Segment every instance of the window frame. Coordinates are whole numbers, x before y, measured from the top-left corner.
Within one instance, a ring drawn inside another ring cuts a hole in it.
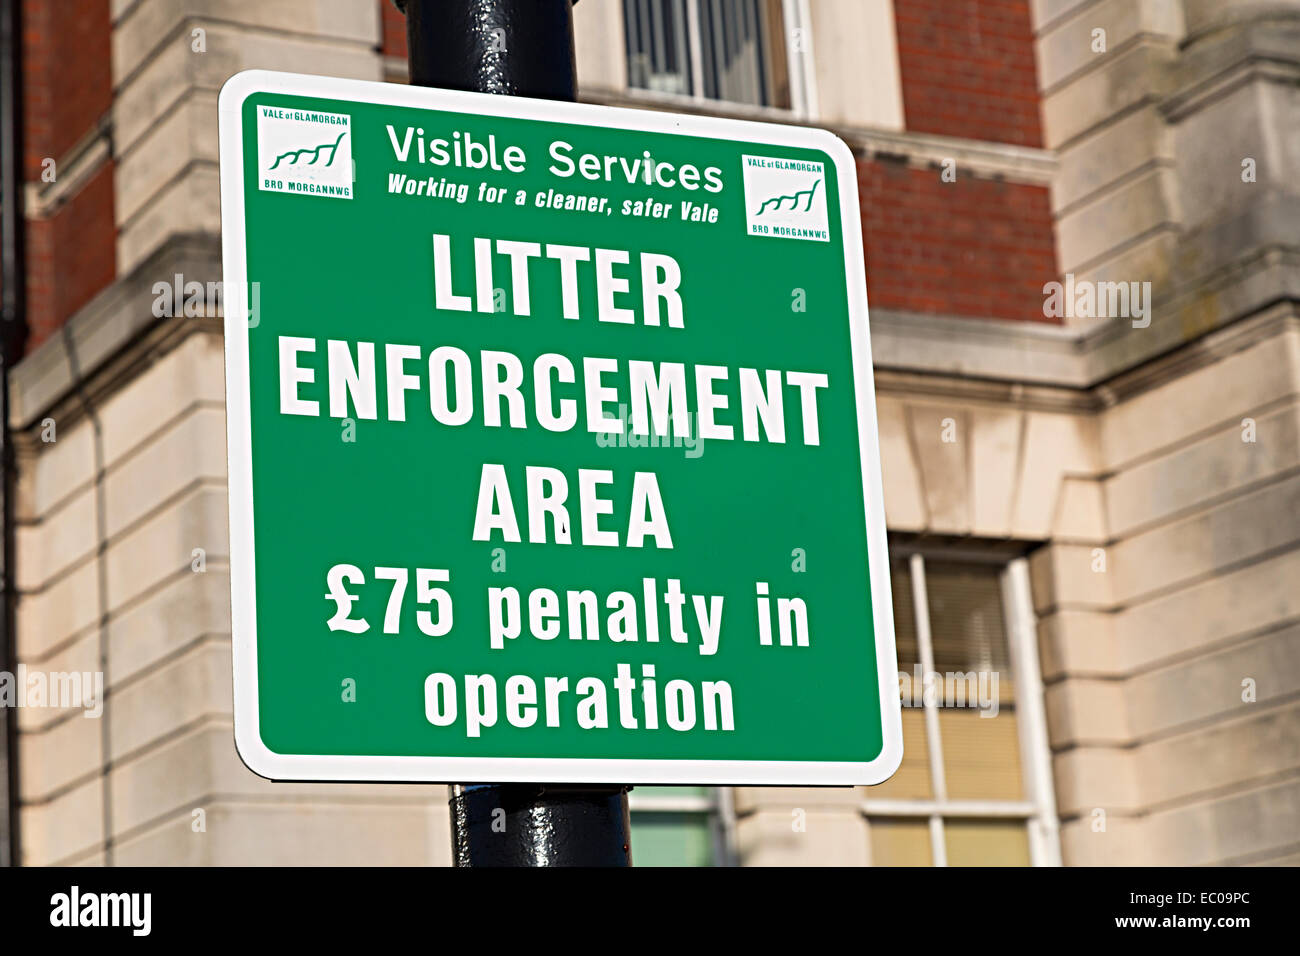
[[[811,119],[816,113],[816,91],[809,0],[780,0],[781,28],[789,87],[790,106],[763,105],[709,97],[704,94],[704,54],[701,37],[699,0],[684,0],[686,9],[684,20],[690,93],[678,93],[635,86],[631,83],[631,62],[627,63],[627,94],[632,98],[677,109],[692,108],[725,107],[725,111],[776,119]],[[624,6],[619,7],[623,14],[624,54],[627,58],[629,29]],[[768,34],[761,45],[765,55],[774,39]],[[801,49],[793,40],[797,29],[804,42]]]
[[[707,787],[704,794],[661,794],[633,788],[628,795],[631,826],[636,829],[636,813],[707,815],[712,843],[712,859],[709,866],[739,866],[734,790],[730,787]]]
[[[948,798],[937,702],[924,696],[922,701],[933,800],[864,798],[859,807],[865,817],[914,818],[928,821],[932,866],[947,866],[945,820],[1010,819],[1022,821],[1026,828],[1031,866],[1061,866],[1059,823],[1056,810],[1037,639],[1037,624],[1032,604],[1027,558],[996,551],[891,544],[892,557],[908,560],[918,652],[923,673],[934,673],[926,568],[926,558],[947,563],[993,564],[1000,566],[1000,584],[1006,635],[1016,703],[1018,742],[1025,795],[1023,800],[962,800]]]

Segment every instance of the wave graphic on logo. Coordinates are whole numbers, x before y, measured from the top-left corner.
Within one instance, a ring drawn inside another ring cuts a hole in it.
[[[754,215],[762,215],[774,203],[777,211],[781,211],[781,204],[788,200],[792,202],[791,211],[798,211],[798,203],[801,197],[807,196],[807,200],[803,211],[810,211],[812,202],[815,192],[821,181],[819,178],[809,189],[790,194],[773,197],[763,202]]]
[[[312,159],[302,165],[315,165],[320,158],[322,150],[330,150],[330,160],[324,164],[324,168],[331,166],[337,155],[337,150],[343,137],[348,134],[345,129],[332,144],[323,144],[314,148],[306,148],[288,151],[277,156],[268,171],[273,170],[285,159],[291,157],[290,164],[296,164],[303,154],[312,153]]]

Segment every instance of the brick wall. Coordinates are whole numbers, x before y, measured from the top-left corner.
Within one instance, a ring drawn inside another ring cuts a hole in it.
[[[382,51],[385,56],[405,59],[408,53],[406,35],[406,23],[404,15],[398,11],[391,0],[379,0],[381,11],[382,39]]]
[[[29,221],[27,240],[27,282],[29,339],[26,347],[29,352],[58,330],[62,324],[115,279],[114,177],[112,160],[108,160],[69,200],[46,219]]]
[[[112,108],[112,93],[109,0],[62,0],[57,5],[46,0],[23,0],[23,76],[25,100],[25,176],[30,180],[39,179],[43,157],[61,158]]]
[[[48,207],[27,208],[28,351],[39,345],[116,276],[113,161],[106,154],[96,169],[84,170],[73,190],[62,194],[56,179],[67,179],[82,145],[93,138],[101,120],[112,107],[111,30],[108,0],[69,0],[55,5],[45,0],[23,0],[24,176],[46,195],[59,195]],[[55,160],[56,183],[43,180],[46,158]]]
[[[1029,0],[893,0],[906,125],[907,130],[1036,147],[1042,144],[1037,81]]]
[[[940,169],[915,168],[895,161],[859,161],[858,175],[871,307],[972,317],[1048,321],[1043,314],[1043,284],[1057,278],[1048,188],[966,176],[958,170],[956,182],[943,182]]]

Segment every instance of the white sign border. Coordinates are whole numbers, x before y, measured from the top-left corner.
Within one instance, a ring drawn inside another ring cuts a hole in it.
[[[710,117],[453,91],[251,69],[231,76],[219,95],[220,170],[224,280],[227,430],[229,479],[235,745],[241,759],[254,773],[275,780],[315,781],[623,783],[697,785],[868,785],[882,782],[896,771],[902,759],[901,715],[882,489],[856,167],[851,151],[837,136],[820,129]],[[242,106],[248,95],[274,93],[741,141],[748,143],[820,149],[832,158],[837,172],[846,274],[878,672],[883,742],[882,752],[870,762],[655,759],[290,755],[273,752],[261,740],[259,723],[248,342]]]

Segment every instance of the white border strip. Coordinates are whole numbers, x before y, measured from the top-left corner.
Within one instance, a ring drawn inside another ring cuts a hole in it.
[[[839,138],[824,130],[736,120],[413,87],[391,84],[255,70],[237,73],[224,84],[219,97],[221,204],[226,316],[225,321],[235,733],[236,750],[248,768],[265,777],[285,780],[475,782],[551,781],[555,782],[724,785],[864,785],[882,782],[894,773],[902,759],[901,715],[870,346],[856,167],[851,151]],[[261,741],[259,727],[252,480],[243,168],[242,105],[248,96],[262,92],[700,137],[824,150],[834,161],[839,185],[854,374],[883,733],[883,751],[871,762],[510,758],[294,755],[274,753]]]

